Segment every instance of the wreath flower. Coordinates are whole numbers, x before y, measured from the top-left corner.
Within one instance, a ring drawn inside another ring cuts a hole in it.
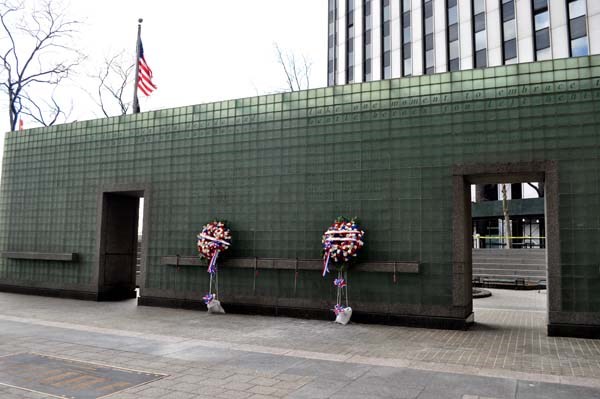
[[[329,262],[345,264],[350,263],[358,254],[364,244],[363,240],[364,232],[359,226],[355,219],[348,219],[344,217],[338,217],[335,221],[324,233],[322,239],[324,264],[322,274],[324,278],[329,271]]]

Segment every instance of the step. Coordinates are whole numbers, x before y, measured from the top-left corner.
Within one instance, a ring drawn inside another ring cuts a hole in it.
[[[515,251],[493,252],[482,251],[476,250],[472,251],[473,256],[478,256],[501,257],[505,257],[514,258],[512,257],[521,258],[542,258],[546,256],[546,252],[533,253],[529,253],[526,251],[517,250]]]
[[[473,254],[483,254],[491,256],[521,256],[525,257],[534,256],[540,256],[545,255],[547,249],[483,249],[473,248],[472,251]]]
[[[475,279],[478,277],[480,282],[484,282],[487,279],[510,280],[522,279],[526,281],[533,282],[537,282],[546,281],[546,277],[537,278],[539,277],[523,276],[518,276],[520,275],[512,276],[508,276],[488,275],[480,275],[472,277]]]
[[[497,257],[520,258],[544,258],[546,255],[545,251],[543,252],[530,253],[530,252],[523,250],[508,251],[498,252],[493,251],[488,252],[488,250],[473,250],[472,252],[473,256],[492,257]]]
[[[547,268],[545,264],[538,265],[532,264],[515,264],[493,263],[486,263],[472,262],[472,268],[489,269],[511,269],[534,270],[546,270]]]
[[[532,256],[530,254],[529,256],[516,254],[505,255],[499,254],[490,254],[472,253],[472,258],[487,259],[515,259],[527,261],[530,260],[546,260],[546,255],[544,254]]]
[[[546,277],[546,273],[532,272],[528,271],[516,270],[473,270],[473,275],[476,276],[487,275],[508,276],[512,277],[517,275],[524,276],[544,278]]]
[[[527,265],[539,265],[546,266],[546,259],[535,259],[537,260],[529,259],[526,260],[520,259],[492,258],[484,258],[472,257],[472,263],[491,264],[511,264],[522,265],[520,264]]]
[[[494,275],[499,275],[508,276],[521,275],[541,277],[546,277],[546,272],[532,271],[510,270],[482,270],[474,269],[472,273],[474,275],[481,275],[485,274]]]

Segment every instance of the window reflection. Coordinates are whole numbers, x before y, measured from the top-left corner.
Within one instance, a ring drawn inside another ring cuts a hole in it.
[[[587,12],[585,0],[567,0],[568,4],[569,32],[571,56],[575,57],[589,55],[589,45],[588,40],[586,14]]]

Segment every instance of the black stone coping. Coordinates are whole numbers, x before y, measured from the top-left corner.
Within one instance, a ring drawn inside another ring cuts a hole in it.
[[[295,270],[310,270],[319,271],[323,269],[323,261],[312,259],[293,259],[271,258],[230,258],[219,262],[225,267],[230,268],[253,269]],[[367,272],[402,273],[416,274],[420,272],[420,262],[364,262],[352,266],[352,271]],[[161,264],[171,266],[181,267],[186,266],[205,266],[205,262],[198,256],[186,256],[170,255],[161,257]]]
[[[600,325],[563,324],[553,323],[549,323],[547,326],[547,330],[548,336],[552,336],[571,337],[577,338],[600,339]]]
[[[36,252],[26,251],[22,252],[12,251],[6,251],[2,253],[2,257],[12,259],[37,260],[62,261],[60,262],[72,262],[77,261],[77,253],[58,253]]]
[[[98,293],[85,291],[71,290],[49,288],[20,286],[18,285],[0,284],[0,292],[4,292],[28,295],[33,295],[50,297],[74,299],[96,301],[100,300],[99,299]]]
[[[473,323],[467,319],[443,317],[408,315],[365,312],[353,310],[352,317],[352,322],[358,323],[425,328],[457,330],[467,330]],[[232,303],[220,301],[227,313],[269,316],[277,316],[307,319],[328,320],[332,321],[336,318],[331,310],[270,305]],[[195,300],[157,297],[141,296],[138,300],[138,306],[149,306],[175,308],[194,310],[207,310],[206,306],[203,301]]]

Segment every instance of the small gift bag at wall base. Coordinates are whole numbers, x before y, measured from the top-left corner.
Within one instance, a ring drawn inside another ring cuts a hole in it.
[[[337,303],[334,308],[333,311],[336,316],[335,323],[344,325],[348,324],[351,318],[352,314],[352,308],[348,306],[348,296],[347,273],[343,271],[344,266],[342,266],[338,272],[338,276],[333,283],[337,287],[336,298]],[[345,297],[345,306],[341,304],[343,301],[343,297]]]
[[[344,325],[348,324],[352,315],[352,308],[350,307],[345,307],[344,309],[343,307],[341,312],[337,313],[336,317],[335,322],[336,323]]]
[[[208,304],[207,305],[207,312],[213,314],[224,314],[225,312],[223,308],[220,303],[220,301],[215,299]]]
[[[339,264],[338,268],[338,276],[333,282],[336,287],[336,294],[337,303],[332,310],[336,316],[335,322],[344,325],[349,323],[352,313],[352,309],[348,304],[348,294],[347,275],[346,271],[349,265],[355,258],[364,244],[362,240],[364,233],[359,227],[355,219],[347,219],[343,217],[339,217],[324,234],[322,239],[323,249],[323,258],[324,262],[322,274],[324,278],[330,272],[329,267],[330,262]],[[344,297],[345,306],[341,305]]]
[[[206,258],[209,262],[207,272],[210,274],[209,291],[203,298],[205,305],[206,303],[208,313],[213,314],[223,314],[225,312],[218,298],[218,274],[217,261],[219,254],[229,248],[231,240],[231,236],[230,231],[223,222],[215,221],[203,226],[202,232],[197,235],[199,256]]]

